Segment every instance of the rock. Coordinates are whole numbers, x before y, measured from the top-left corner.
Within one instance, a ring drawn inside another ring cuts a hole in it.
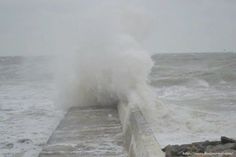
[[[199,143],[198,144],[194,143],[196,144],[192,144],[178,145],[169,145],[167,146],[163,149],[162,149],[166,154],[167,157],[176,157],[185,156],[184,154],[188,152],[188,153],[197,152],[195,153],[200,153],[204,152],[204,150],[203,146]]]
[[[225,150],[222,152],[228,153],[232,153],[236,155],[236,150],[228,149],[226,150]]]
[[[234,154],[229,156],[236,156],[236,144],[235,140],[227,137],[222,136],[221,139],[221,141],[212,141],[196,142],[191,144],[175,145],[169,145],[162,149],[166,154],[166,157],[179,157],[186,156],[186,153],[190,154],[199,153],[221,153],[225,152],[232,153]]]
[[[216,145],[221,144],[221,141],[205,141],[204,144],[205,147],[209,145]]]
[[[230,149],[236,150],[236,142],[233,147]]]
[[[221,142],[222,144],[231,143],[236,143],[236,140],[223,136],[221,138]]]
[[[221,144],[214,146],[211,145],[207,146],[206,151],[207,152],[224,152],[222,151],[227,150],[232,149],[232,151],[235,146],[235,143],[228,143],[226,144]]]
[[[179,151],[180,151],[178,146],[176,145],[171,145],[173,146],[169,145],[167,146],[162,150],[166,153],[166,157],[174,157],[179,155]]]

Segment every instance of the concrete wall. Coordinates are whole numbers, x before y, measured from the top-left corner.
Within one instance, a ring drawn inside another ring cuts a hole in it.
[[[119,118],[120,118],[123,129],[124,136],[125,146],[128,152],[129,157],[163,157],[165,156],[161,149],[161,148],[153,133],[153,132],[145,118],[139,108],[137,107],[130,108],[128,105],[124,104],[119,104],[118,107]]]

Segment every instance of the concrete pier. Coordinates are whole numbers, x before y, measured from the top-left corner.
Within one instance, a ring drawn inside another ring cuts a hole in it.
[[[117,106],[98,106],[78,107],[74,107],[70,109],[65,117],[54,132],[38,157],[165,157],[148,123],[139,108],[137,107],[131,109],[127,104],[120,104]]]
[[[39,156],[40,157],[126,157],[127,155],[125,148],[123,146],[122,128],[121,125],[116,108],[108,107],[90,106],[92,107],[75,107],[71,108],[65,117],[50,138],[47,144],[43,149]]]

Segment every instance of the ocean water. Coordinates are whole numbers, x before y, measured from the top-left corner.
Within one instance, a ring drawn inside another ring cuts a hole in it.
[[[158,105],[158,111],[156,120],[154,126],[157,138],[162,146],[173,144],[189,143],[194,141],[211,140],[218,140],[222,135],[236,138],[236,123],[234,122],[236,119],[236,53],[201,53],[203,54],[196,53],[194,54],[162,54],[154,55],[153,58],[155,65],[150,76],[152,86],[153,86],[156,92],[157,99],[161,102],[162,106]]]
[[[56,106],[54,102],[55,85],[53,79],[51,71],[49,69],[49,59],[42,57],[0,57],[0,136],[0,157],[37,157],[42,147],[42,145],[46,143],[50,135],[58,124],[63,115],[63,111]]]
[[[150,84],[155,93],[156,108],[155,119],[151,124],[156,137],[162,146],[169,144],[189,143],[195,141],[217,139],[222,135],[236,137],[235,131],[236,127],[235,119],[236,119],[236,53],[220,53],[214,54],[206,53],[204,54],[196,53],[194,54],[161,54],[153,55],[152,58],[155,63],[149,76]],[[52,57],[0,57],[0,152],[0,156],[13,157],[14,156],[36,157],[43,145],[47,140],[63,116],[65,111],[59,107],[57,100],[57,85],[53,69],[51,67]]]

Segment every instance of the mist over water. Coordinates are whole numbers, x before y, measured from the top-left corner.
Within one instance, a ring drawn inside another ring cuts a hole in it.
[[[150,16],[143,8],[135,7],[130,7],[121,3],[106,3],[89,9],[81,18],[80,33],[77,52],[62,54],[59,63],[60,70],[59,71],[60,86],[62,86],[63,103],[69,106],[74,105],[113,105],[119,102],[132,103],[138,103],[138,101],[143,101],[142,104],[150,102],[151,89],[147,83],[149,74],[153,65],[153,63],[149,53],[142,46],[143,42],[148,35],[148,33],[151,28]]]

